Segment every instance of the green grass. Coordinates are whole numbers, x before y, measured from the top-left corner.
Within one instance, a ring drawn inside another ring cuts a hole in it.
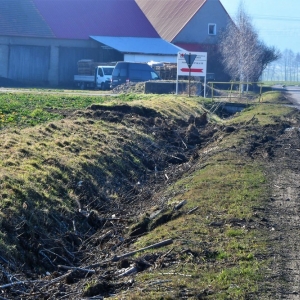
[[[283,105],[289,103],[280,93],[276,92],[268,92],[263,94],[261,99],[257,98],[256,102],[251,105],[240,113],[238,113],[231,119],[225,122],[229,125],[246,124],[250,122],[248,121],[254,120],[255,125],[258,126],[272,125],[276,124],[279,120],[284,120],[286,115],[293,113],[293,108]]]
[[[66,110],[84,109],[91,104],[97,102],[104,102],[106,97],[92,97],[87,95],[85,96],[54,94],[42,94],[33,92],[31,93],[0,93],[0,129],[14,126],[21,127],[33,126],[54,120],[61,119],[63,118],[63,112],[56,112],[55,109]]]
[[[231,220],[236,219],[248,221],[253,218],[253,207],[262,206],[267,195],[265,187],[266,180],[262,166],[255,164],[250,160],[245,160],[229,153],[215,156],[207,161],[208,165],[176,183],[163,195],[169,199],[170,205],[183,199],[189,199],[183,211],[187,211],[199,205],[198,211],[191,215],[184,215],[155,229],[146,236],[139,239],[135,246],[141,248],[167,238],[174,238],[174,244],[167,247],[165,251],[173,248],[178,257],[180,266],[176,265],[167,267],[163,270],[147,272],[138,276],[138,282],[146,287],[151,280],[171,280],[164,285],[179,293],[178,285],[196,293],[209,287],[215,292],[206,299],[244,299],[248,293],[257,291],[259,281],[262,277],[262,270],[264,263],[257,258],[266,251],[264,242],[259,238],[260,234],[254,229],[233,226]],[[190,249],[199,255],[195,257],[179,255],[185,249]],[[160,292],[152,291],[153,297],[148,299],[159,299]],[[221,222],[221,226],[212,226],[214,222]],[[171,194],[178,194],[173,198]],[[169,276],[168,273],[176,273]]]
[[[197,103],[197,101],[193,101],[185,97],[179,97],[164,95],[158,97],[154,95],[121,94],[113,97],[103,96],[91,96],[83,94],[81,95],[72,95],[61,93],[35,93],[33,90],[28,92],[6,93],[0,93],[0,129],[15,127],[28,127],[37,125],[56,120],[62,119],[68,114],[80,109],[84,109],[95,103],[99,104],[104,103],[109,106],[125,103],[129,103],[132,105],[143,105],[156,110],[169,117],[179,117],[184,113],[199,113],[203,112],[202,108]]]
[[[270,86],[270,87],[274,85],[285,85],[290,86],[290,85],[292,86],[299,85],[300,83],[299,81],[264,81],[261,83],[265,86]]]

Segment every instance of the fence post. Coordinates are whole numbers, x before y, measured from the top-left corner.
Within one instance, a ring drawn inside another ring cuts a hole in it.
[[[260,89],[259,102],[261,102],[262,90],[262,82],[260,85]]]

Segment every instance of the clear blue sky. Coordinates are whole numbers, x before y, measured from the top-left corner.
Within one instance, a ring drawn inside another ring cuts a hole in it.
[[[290,49],[295,53],[300,53],[300,0],[243,0],[246,13],[252,18],[252,23],[258,32],[260,39],[264,41],[269,46],[274,46],[280,50]],[[234,19],[241,0],[220,0],[223,5],[231,17]]]

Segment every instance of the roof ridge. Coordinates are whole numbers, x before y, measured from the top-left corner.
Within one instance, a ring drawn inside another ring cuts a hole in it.
[[[175,34],[172,38],[173,41],[174,39],[184,28],[190,21],[199,11],[207,1],[208,0],[204,0],[197,10],[196,10],[194,14],[191,15],[189,19],[187,19],[183,26],[179,29],[181,30],[178,30],[177,34]],[[187,1],[191,1],[189,0],[184,0]]]

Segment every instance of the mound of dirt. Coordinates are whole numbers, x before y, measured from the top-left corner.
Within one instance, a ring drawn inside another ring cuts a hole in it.
[[[112,93],[118,94],[121,93],[129,94],[130,93],[139,93],[137,94],[145,93],[145,82],[139,82],[135,83],[133,82],[129,82],[131,83],[126,83],[119,85],[112,90]]]

